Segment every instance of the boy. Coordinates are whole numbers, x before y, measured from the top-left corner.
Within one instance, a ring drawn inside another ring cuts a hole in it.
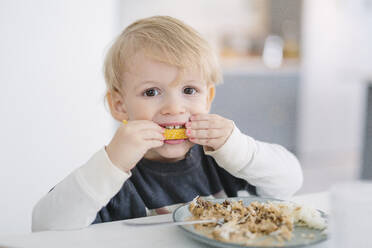
[[[302,184],[302,171],[296,158],[281,146],[257,141],[239,131],[234,122],[218,115],[208,114],[215,94],[215,85],[221,78],[216,57],[206,41],[193,29],[176,19],[162,16],[157,16],[137,21],[125,29],[115,42],[108,53],[105,64],[105,77],[108,89],[107,98],[112,116],[120,122],[125,121],[119,128],[109,144],[96,153],[87,163],[69,175],[38,202],[34,209],[32,227],[33,231],[81,228],[96,223],[140,217],[152,214],[168,213],[178,204],[188,202],[197,196],[232,197],[241,192],[247,192],[261,196],[279,198],[287,198],[296,192]],[[186,128],[187,139],[164,140],[164,129],[181,129]]]

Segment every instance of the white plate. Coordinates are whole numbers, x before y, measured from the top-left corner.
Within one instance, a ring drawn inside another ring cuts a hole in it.
[[[280,247],[303,247],[308,245],[312,245],[326,240],[327,238],[326,234],[320,230],[313,229],[306,227],[295,227],[293,231],[294,237],[290,240],[283,243],[274,243],[271,245],[280,245]],[[184,226],[178,226],[190,237],[194,239],[212,246],[219,247],[229,248],[234,247],[258,247],[256,246],[248,246],[231,243],[224,242],[220,241],[210,238],[195,230],[193,225],[186,225]],[[234,197],[236,198],[213,199],[205,199],[213,203],[221,203],[226,200],[231,201],[238,201],[242,199],[244,206],[248,206],[251,202],[256,201],[265,203],[269,201],[279,201],[281,200],[267,198],[255,197]],[[173,212],[173,221],[183,221],[188,220],[191,216],[189,209],[189,203],[179,207]],[[313,235],[312,239],[303,237],[303,234],[307,235]],[[320,212],[323,218],[327,218],[326,217],[325,213],[319,210],[316,210]]]

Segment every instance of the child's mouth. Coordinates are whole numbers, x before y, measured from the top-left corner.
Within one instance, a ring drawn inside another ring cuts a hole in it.
[[[167,144],[180,144],[186,141],[187,140],[187,136],[185,132],[186,131],[185,126],[184,124],[179,124],[177,125],[162,125],[165,129],[164,135],[165,137],[164,143]]]
[[[178,129],[185,128],[185,124],[181,124],[177,125],[160,125],[163,127],[170,130],[174,129]]]

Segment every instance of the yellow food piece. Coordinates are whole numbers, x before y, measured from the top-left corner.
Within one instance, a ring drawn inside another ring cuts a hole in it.
[[[186,129],[185,128],[182,128],[178,129],[165,129],[164,135],[166,140],[183,139],[187,139],[186,132],[185,133]]]

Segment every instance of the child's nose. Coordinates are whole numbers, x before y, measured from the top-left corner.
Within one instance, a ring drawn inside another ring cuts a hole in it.
[[[172,100],[170,99],[163,105],[161,110],[161,114],[166,115],[175,115],[184,114],[185,112],[185,108],[183,102],[182,104],[182,100]]]

